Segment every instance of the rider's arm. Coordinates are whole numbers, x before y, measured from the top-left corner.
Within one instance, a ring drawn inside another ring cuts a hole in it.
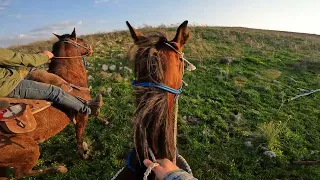
[[[52,58],[47,54],[42,53],[36,54],[24,54],[16,52],[6,49],[0,48],[0,65],[5,66],[21,66],[36,67],[49,62],[49,57]]]
[[[167,174],[164,178],[163,180],[198,180],[195,178],[190,174],[183,170],[179,169],[179,170],[172,171],[168,173]]]
[[[157,162],[159,165],[160,166],[156,166],[152,169],[155,173],[158,179],[163,180],[198,180],[195,178],[190,174],[176,166],[173,162],[167,159],[159,159],[161,160],[157,160]],[[146,167],[150,167],[153,163],[148,159],[146,159],[142,162],[144,163]]]

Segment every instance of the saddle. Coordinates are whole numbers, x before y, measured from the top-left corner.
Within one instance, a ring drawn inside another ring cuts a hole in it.
[[[51,103],[44,100],[23,99],[9,98],[0,98],[0,126],[2,130],[6,133],[13,134],[18,134],[30,132],[34,130],[36,128],[37,124],[35,119],[33,115],[37,113],[42,111],[51,106]]]

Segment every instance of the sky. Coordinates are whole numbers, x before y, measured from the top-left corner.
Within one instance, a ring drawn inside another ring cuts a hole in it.
[[[36,41],[54,38],[53,33],[62,34],[71,33],[75,26],[78,35],[89,34],[99,32],[107,32],[127,29],[125,22],[127,20],[135,27],[146,25],[158,26],[162,24],[166,25],[179,24],[188,19],[190,24],[199,25],[222,26],[247,27],[252,28],[276,30],[320,34],[320,0],[158,0],[156,1],[150,0],[52,0],[0,0],[0,47],[7,47],[11,45],[24,44]]]

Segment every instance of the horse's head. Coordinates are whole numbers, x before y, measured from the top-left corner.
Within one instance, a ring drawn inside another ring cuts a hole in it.
[[[187,25],[189,21],[184,21],[178,28],[175,36],[170,42],[164,35],[158,34],[149,36],[145,36],[141,33],[137,31],[127,22],[131,36],[135,43],[134,63],[135,71],[135,81],[132,83],[135,85],[136,101],[137,108],[133,119],[135,124],[134,142],[139,161],[136,165],[136,169],[141,169],[141,161],[148,157],[148,146],[153,151],[157,159],[167,158],[172,160],[175,155],[174,138],[173,128],[174,128],[173,118],[174,98],[181,92],[183,73],[184,75],[184,60],[182,51],[184,46],[190,35]]]
[[[184,45],[190,36],[187,26],[188,21],[186,21],[180,25],[177,31],[176,35],[174,39],[169,42],[166,37],[160,33],[146,37],[141,33],[137,31],[127,22],[131,35],[137,47],[137,50],[135,56],[135,77],[137,81],[146,82],[151,82],[162,83],[170,87],[177,89],[181,86],[184,67],[184,62],[181,58],[181,53]]]
[[[83,39],[79,38],[77,38],[75,28],[71,34],[58,35],[53,33],[59,40],[59,41],[55,43],[53,47],[53,51],[54,55],[58,57],[62,55],[60,54],[65,54],[64,57],[68,57],[83,56],[92,55],[93,51],[94,52],[91,45],[87,44]]]
[[[53,34],[59,39],[53,46],[53,51],[54,57],[49,65],[49,72],[56,74],[63,78],[67,81],[74,84],[79,85],[77,86],[87,87],[87,73],[86,68],[87,64],[84,56],[88,56],[93,53],[92,46],[88,44],[81,38],[77,38],[75,28],[72,33],[68,34],[61,35]]]

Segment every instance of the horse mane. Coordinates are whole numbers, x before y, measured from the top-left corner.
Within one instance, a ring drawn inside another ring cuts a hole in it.
[[[133,117],[134,127],[134,143],[138,157],[139,162],[141,165],[141,160],[148,158],[148,147],[152,149],[157,159],[167,158],[171,160],[174,156],[174,144],[173,129],[174,125],[169,113],[168,96],[168,92],[152,87],[141,87],[139,86],[134,88],[134,92],[136,97],[136,110]],[[136,82],[151,82],[164,84],[164,73],[166,69],[164,65],[166,58],[165,53],[158,50],[168,41],[164,34],[158,32],[141,40],[136,43],[137,48],[134,54],[134,71]]]

